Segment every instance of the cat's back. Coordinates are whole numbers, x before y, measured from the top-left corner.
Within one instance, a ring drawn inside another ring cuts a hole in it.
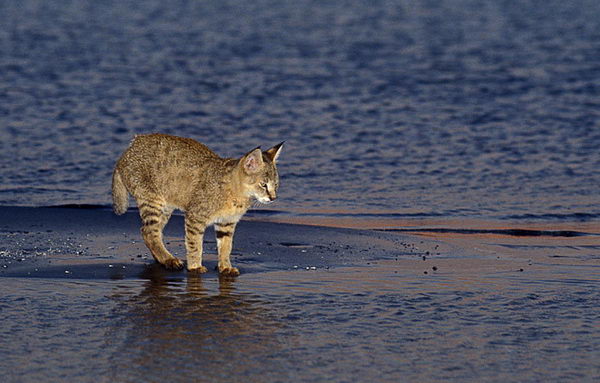
[[[136,168],[138,171],[150,168],[155,169],[163,167],[171,167],[175,166],[194,167],[202,166],[202,164],[208,164],[222,161],[222,159],[205,145],[193,139],[155,133],[156,134],[137,135],[118,161],[117,168]]]
[[[191,197],[197,185],[204,184],[206,180],[216,180],[222,177],[224,160],[202,143],[192,139],[162,134],[137,135],[118,161],[116,167],[128,191],[137,198],[142,197],[149,190],[159,194],[174,206],[184,206]]]
[[[157,133],[152,134],[137,135],[133,140],[127,152],[137,153],[141,153],[148,156],[146,158],[155,158],[168,157],[172,158],[179,157],[183,159],[187,157],[191,158],[210,159],[220,159],[220,157],[205,145],[193,139]]]

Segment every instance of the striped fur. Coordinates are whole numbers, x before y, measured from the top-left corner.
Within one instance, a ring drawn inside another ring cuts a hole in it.
[[[207,147],[194,140],[161,134],[138,135],[116,163],[112,181],[113,208],[116,214],[122,214],[127,210],[129,193],[136,199],[142,223],[141,233],[145,243],[156,261],[171,269],[183,269],[183,262],[169,253],[163,244],[162,232],[174,209],[185,211],[185,238],[187,270],[202,273],[208,271],[202,264],[203,238],[206,227],[214,224],[218,253],[218,269],[221,274],[234,276],[239,275],[239,270],[231,265],[230,257],[236,224],[253,202],[270,203],[277,197],[279,181],[276,165],[283,143],[265,151],[256,148],[238,159],[219,157]]]

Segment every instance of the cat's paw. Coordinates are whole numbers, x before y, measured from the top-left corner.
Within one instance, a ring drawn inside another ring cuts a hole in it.
[[[189,267],[188,272],[192,273],[201,274],[205,273],[209,270],[204,266],[200,266],[195,268],[190,268]]]
[[[174,257],[166,260],[163,264],[166,269],[171,270],[179,270],[183,269],[184,265],[182,261],[179,259]]]
[[[240,271],[237,268],[233,267],[226,267],[222,268],[219,268],[219,271],[220,275],[224,276],[235,277],[240,275]]]

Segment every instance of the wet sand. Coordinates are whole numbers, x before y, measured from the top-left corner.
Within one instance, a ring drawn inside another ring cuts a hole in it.
[[[31,208],[1,207],[0,212],[0,280],[3,292],[0,299],[0,366],[9,382],[46,381],[224,381],[245,382],[460,381],[595,381],[599,380],[600,332],[600,238],[593,224],[573,225],[569,229],[586,228],[569,237],[566,227],[534,225],[515,231],[511,228],[459,226],[444,224],[429,226],[453,230],[427,230],[421,225],[413,229],[362,230],[272,222],[242,221],[235,235],[233,261],[243,274],[236,279],[220,278],[214,269],[216,262],[214,236],[207,231],[205,242],[207,274],[198,277],[183,271],[166,271],[154,264],[139,236],[139,219],[134,212],[118,217],[104,209]],[[184,259],[182,218],[175,216],[165,230],[167,247]]]

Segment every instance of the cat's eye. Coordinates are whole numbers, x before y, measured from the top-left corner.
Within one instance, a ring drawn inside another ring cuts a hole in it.
[[[262,188],[267,189],[267,183],[263,182],[258,185]]]

